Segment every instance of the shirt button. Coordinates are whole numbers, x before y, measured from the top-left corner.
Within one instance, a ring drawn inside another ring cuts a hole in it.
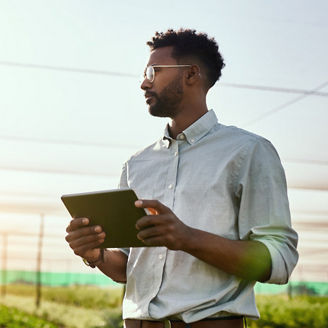
[[[174,154],[176,157],[178,154],[177,150]]]
[[[179,140],[184,140],[185,138],[184,134],[180,134],[178,137]]]
[[[194,141],[193,137],[190,141],[191,141],[192,144]]]
[[[163,255],[161,255],[163,254],[159,255],[159,259],[162,260],[163,259]]]
[[[174,188],[173,187],[173,184],[171,184],[167,187],[170,189]]]

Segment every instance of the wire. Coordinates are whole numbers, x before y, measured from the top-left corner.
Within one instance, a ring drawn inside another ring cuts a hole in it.
[[[252,89],[257,90],[274,92],[287,93],[298,94],[315,96],[328,97],[328,93],[326,92],[319,92],[311,90],[298,89],[294,89],[278,87],[265,86],[253,85],[244,84],[228,83],[222,83],[221,81],[220,85],[227,87],[231,87],[245,89]]]
[[[117,76],[124,77],[139,78],[139,76],[137,75],[126,73],[108,71],[102,70],[86,69],[74,68],[57,66],[43,65],[35,64],[23,63],[4,61],[0,61],[0,65],[7,66],[14,66],[24,68],[44,69],[49,70],[63,71],[75,73],[82,73],[93,74],[104,75]]]
[[[33,237],[37,237],[38,235],[38,233],[31,232],[15,231],[6,231],[0,230],[0,235],[5,235],[3,234],[11,235],[20,236],[27,237],[25,236]],[[46,234],[45,237],[48,238],[54,238],[58,239],[59,238],[63,238],[63,236],[58,234],[59,235],[53,234]]]
[[[44,173],[49,174],[47,173],[56,174],[79,175],[90,176],[109,177],[113,177],[117,178],[118,174],[113,174],[107,173],[109,174],[93,172],[92,174],[91,172],[75,171],[71,170],[53,169],[29,167],[12,167],[0,166],[0,170],[9,171],[18,171],[29,172]]]
[[[246,126],[251,125],[278,112],[295,103],[309,96],[328,85],[328,81],[325,82],[312,90],[312,91],[307,94],[302,95],[295,98],[283,104],[276,107],[271,110],[260,115],[256,118],[243,124],[243,126]]]
[[[43,258],[42,261],[53,262],[53,261],[60,262],[65,262],[74,263],[75,261],[68,257],[69,258]],[[21,261],[25,261],[23,262],[30,261],[35,261],[37,260],[33,257],[24,257],[17,255],[19,256],[10,256],[10,260]]]
[[[321,165],[325,166],[328,165],[328,161],[315,160],[307,159],[294,159],[282,158],[283,163],[284,162],[291,163],[295,163],[308,164]]]
[[[135,78],[140,78],[140,76],[136,74],[125,73],[121,72],[116,72],[103,70],[87,69],[75,68],[58,66],[44,65],[25,63],[14,62],[8,61],[0,61],[0,65],[7,66],[11,66],[24,68],[41,69],[60,71],[75,73],[79,73],[94,74],[112,76],[126,77]],[[250,89],[255,90],[276,92],[285,93],[289,93],[315,96],[328,97],[328,92],[318,92],[314,90],[295,89],[278,87],[264,86],[244,84],[232,83],[226,83],[222,82],[218,85],[225,87],[228,87],[246,89]]]
[[[130,145],[124,144],[104,143],[98,142],[80,141],[76,140],[54,139],[44,139],[29,137],[7,136],[9,135],[0,135],[0,139],[5,140],[13,141],[32,142],[39,143],[56,144],[60,144],[80,146],[87,146],[105,148],[122,148],[133,149],[143,147],[140,145]]]

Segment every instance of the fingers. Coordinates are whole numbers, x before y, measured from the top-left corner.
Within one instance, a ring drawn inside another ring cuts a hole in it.
[[[137,238],[143,242],[145,244],[149,246],[165,246],[169,248],[174,249],[177,247],[175,241],[174,231],[174,227],[171,225],[162,225],[160,226],[153,226],[146,228],[142,230],[137,234]]]
[[[75,218],[71,220],[69,225],[67,226],[66,231],[68,233],[77,229],[84,226],[88,225],[90,221],[88,218]]]
[[[145,215],[136,222],[136,227],[139,231],[137,237],[148,246],[164,246],[173,250],[182,250],[188,239],[190,234],[190,227],[186,226],[170,209],[159,202],[155,200],[140,200],[136,201],[136,207],[153,208],[160,214],[156,215]]]
[[[95,226],[87,227],[82,227],[78,229],[73,230],[68,232],[68,234],[65,238],[67,242],[71,242],[73,240],[80,238],[84,236],[100,234],[102,231],[102,230],[101,226],[97,226],[99,225]]]
[[[159,236],[155,236],[157,237],[152,237],[141,241],[146,245],[149,246],[163,246],[165,244],[165,240],[161,237]]]
[[[162,215],[158,215],[154,216],[146,216],[137,221],[136,228],[141,231],[137,234],[137,238],[145,243],[145,244],[150,246],[169,245],[172,241],[174,237],[174,232],[175,228],[174,221],[166,216]]]
[[[84,242],[81,243],[79,242],[71,246],[71,243],[70,245],[75,254],[80,256],[85,257],[85,254],[89,251],[99,247],[104,241],[105,240],[100,238],[96,240],[94,240],[91,242],[86,243]]]
[[[151,227],[140,231],[137,235],[137,238],[140,240],[145,241],[147,239],[158,236],[161,234],[159,229],[157,228],[159,227]]]
[[[105,232],[100,232],[102,233],[96,234],[87,235],[75,238],[69,238],[67,235],[66,239],[69,243],[69,244],[72,249],[80,247],[82,245],[86,245],[92,243],[96,243],[98,242],[99,244],[103,242],[104,241],[106,236]]]
[[[100,246],[104,242],[106,235],[104,231],[103,233],[102,227],[98,225],[94,226],[88,226],[90,220],[87,218],[77,218],[72,220],[66,229],[67,233],[68,233],[65,239],[69,244],[70,248],[74,251],[75,254],[83,257],[87,252],[90,253],[90,251]]]
[[[155,210],[158,214],[162,214],[170,212],[171,210],[167,207],[157,200],[138,200],[135,202],[135,206],[141,208],[147,208],[150,210],[151,214],[156,214],[152,211]]]
[[[163,224],[164,221],[162,216],[158,215],[148,215],[139,219],[136,223],[136,229],[141,230],[146,228],[152,226]]]

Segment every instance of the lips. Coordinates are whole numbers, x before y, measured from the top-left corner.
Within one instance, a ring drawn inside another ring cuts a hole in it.
[[[150,93],[145,93],[146,103],[149,104],[150,104],[155,96],[154,94]]]

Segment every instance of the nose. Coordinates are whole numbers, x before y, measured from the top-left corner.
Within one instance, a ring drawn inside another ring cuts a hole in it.
[[[141,89],[144,90],[150,89],[152,85],[152,83],[145,77],[140,86]]]

